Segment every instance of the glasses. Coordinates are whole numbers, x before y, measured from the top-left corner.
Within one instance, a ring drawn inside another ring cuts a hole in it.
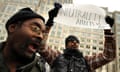
[[[44,33],[45,29],[44,24],[41,24],[37,22],[32,21],[34,22],[30,22],[23,24],[25,27],[29,27],[33,32],[39,35]]]
[[[68,41],[79,43],[79,41],[75,39],[71,38],[69,38]]]
[[[31,30],[39,35],[43,32],[42,31],[40,27],[36,25],[31,25]]]

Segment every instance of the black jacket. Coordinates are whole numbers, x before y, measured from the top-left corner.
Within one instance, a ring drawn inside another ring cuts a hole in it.
[[[79,50],[75,49],[70,49],[66,48],[64,51],[64,54],[62,54],[56,58],[56,59],[53,63],[52,67],[50,68],[52,68],[51,72],[89,72],[89,67],[81,52]]]

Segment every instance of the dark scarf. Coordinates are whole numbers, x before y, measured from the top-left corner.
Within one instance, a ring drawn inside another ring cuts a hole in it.
[[[64,50],[64,55],[67,56],[73,56],[79,58],[83,57],[82,53],[77,49],[73,49],[67,48]]]

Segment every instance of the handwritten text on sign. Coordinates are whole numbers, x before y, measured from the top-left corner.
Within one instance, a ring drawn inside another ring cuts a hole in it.
[[[93,5],[77,5],[79,6],[71,5],[63,5],[62,9],[60,10],[58,15],[56,19],[55,18],[55,22],[60,23],[66,25],[73,26],[82,27],[89,28],[104,29],[109,28],[108,23],[107,25],[104,19],[105,17],[105,11],[103,9]]]

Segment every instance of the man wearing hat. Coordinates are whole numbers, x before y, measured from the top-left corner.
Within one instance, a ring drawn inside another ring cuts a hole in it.
[[[36,53],[41,49],[43,50],[41,45],[43,45],[42,42],[44,39],[44,34],[45,32],[49,33],[49,31],[53,24],[53,20],[55,16],[56,18],[59,9],[55,7],[54,9],[50,11],[51,14],[49,15],[53,18],[51,20],[49,17],[49,19],[46,25],[45,26],[45,21],[43,17],[40,15],[39,15],[33,11],[29,8],[24,8],[20,10],[10,18],[9,19],[6,24],[6,28],[8,35],[7,40],[4,42],[0,43],[0,72],[45,72],[45,68],[43,62],[41,62],[43,58],[41,58],[39,54]],[[59,6],[59,4],[54,4],[57,5]],[[52,17],[51,15],[52,13]]]
[[[65,40],[65,48],[63,52],[63,54],[61,54],[55,57],[52,63],[51,68],[51,72],[95,72],[96,69],[103,66],[104,65],[114,60],[116,56],[116,49],[114,35],[111,31],[112,30],[107,29],[109,30],[104,30],[105,36],[105,40],[104,49],[103,53],[101,53],[91,56],[83,56],[81,52],[79,50],[79,44],[80,44],[79,40],[76,36],[72,35],[69,35]],[[115,21],[111,18],[107,16],[106,16],[105,20],[112,28],[112,26],[114,22]]]
[[[65,47],[66,47],[63,52],[64,53],[60,55],[56,58],[51,67],[52,68],[51,72],[89,72],[89,67],[85,59],[82,54],[79,50],[79,43],[80,43],[78,38],[77,37],[73,35],[69,35],[65,40]]]

